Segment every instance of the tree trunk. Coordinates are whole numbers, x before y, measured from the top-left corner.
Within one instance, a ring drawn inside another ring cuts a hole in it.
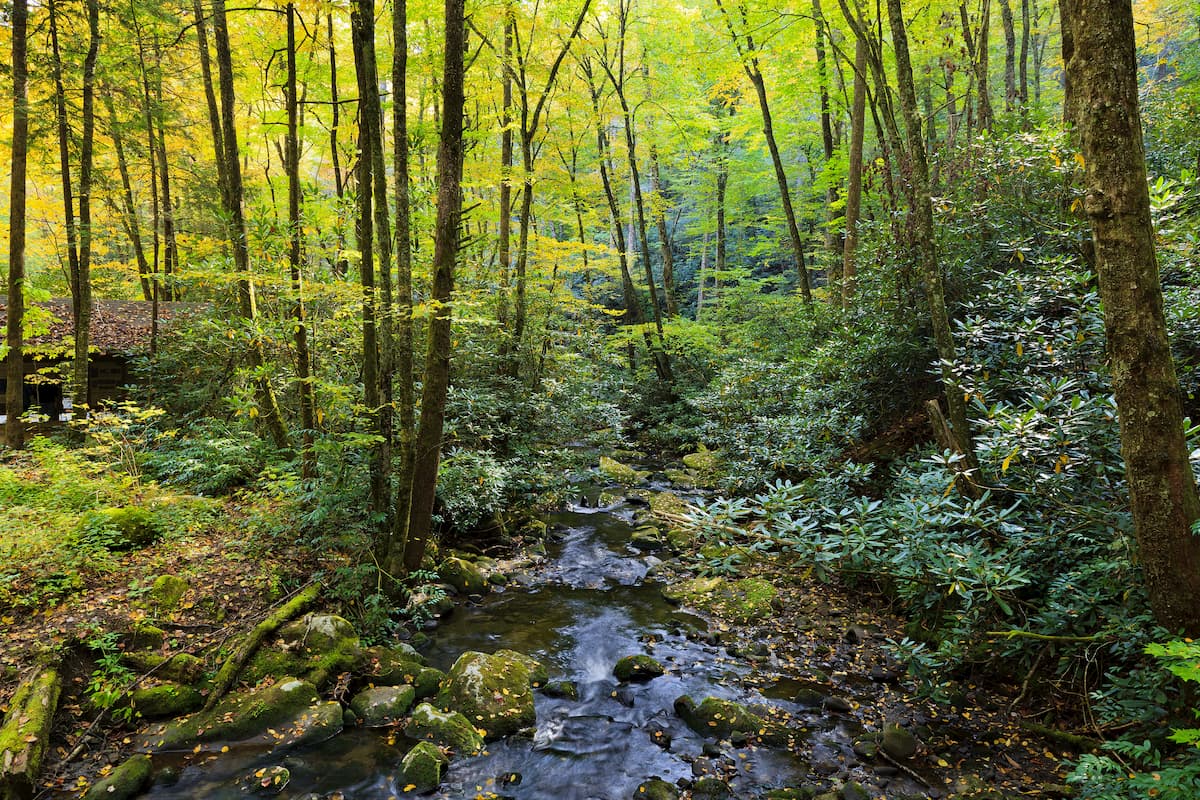
[[[88,409],[90,398],[89,360],[90,327],[92,312],[91,261],[92,252],[91,201],[95,129],[95,72],[100,40],[98,0],[87,0],[86,4],[89,32],[89,48],[84,61],[82,107],[82,137],[80,161],[79,206],[79,256],[75,294],[77,298],[78,312],[74,341],[73,409]]]
[[[416,443],[409,528],[403,564],[410,572],[420,567],[430,537],[449,379],[451,351],[451,300],[459,239],[459,226],[462,207],[461,174],[464,150],[463,134],[465,25],[463,0],[445,0],[445,37],[443,79],[443,109],[437,173],[437,206],[431,299],[436,309],[429,323],[429,336],[419,426]]]
[[[156,41],[155,52],[157,139],[157,149],[159,165],[159,176],[161,184],[161,205],[164,253],[163,267],[165,294],[167,300],[177,300],[178,289],[174,281],[178,266],[178,252],[174,219],[174,210],[171,196],[169,170],[165,137],[165,114],[163,98],[161,51]]]
[[[505,4],[504,43],[503,47],[502,82],[501,180],[499,190],[498,237],[499,282],[498,293],[498,322],[502,336],[508,337],[509,293],[511,289],[511,237],[513,149],[513,71],[512,67],[515,18],[511,2]],[[507,337],[501,347],[505,359],[514,345]]]
[[[104,98],[110,121],[110,133],[117,158],[118,168],[122,183],[122,208],[125,219],[124,226],[128,234],[138,267],[138,271],[144,300],[151,301],[150,268],[145,256],[137,210],[134,199],[128,162],[125,153],[123,136],[120,123],[117,116],[111,90],[105,92]]]
[[[926,161],[904,20],[900,0],[888,0],[889,21],[892,32],[901,109],[909,142],[908,151],[912,177],[911,197],[914,233],[926,285],[932,327],[941,366],[941,376],[953,434],[957,443],[958,452],[964,456],[968,469],[975,466],[973,447],[966,411],[966,404],[953,370],[957,355],[945,302],[943,280],[936,249],[932,204],[928,183],[928,166]]]
[[[297,84],[295,18],[296,12],[294,1],[287,4],[287,74],[286,97],[288,119],[287,148],[289,251],[289,265],[293,294],[294,341],[301,422],[301,476],[306,481],[316,478],[316,456],[313,448],[316,425],[315,399],[311,371],[306,314],[303,291],[302,259],[303,226],[301,211],[299,124],[299,108]]]
[[[345,186],[348,176],[344,179],[340,160],[339,133],[341,115],[338,82],[337,57],[334,35],[333,9],[331,8],[327,20],[328,53],[330,74],[329,79],[331,107],[331,118],[329,134],[330,142],[331,161],[334,173],[334,189],[339,202],[338,221],[336,238],[338,250],[338,256],[334,264],[334,273],[341,278],[345,278],[348,272],[349,265],[344,255],[346,240],[341,218],[341,210],[345,192]]]
[[[843,307],[850,308],[854,298],[857,269],[856,252],[858,241],[858,222],[861,206],[863,163],[863,146],[865,130],[866,72],[866,47],[862,39],[856,40],[850,136],[847,193],[845,212],[846,233],[843,248],[843,286],[842,301]]]
[[[674,284],[674,262],[669,232],[665,216],[665,200],[662,195],[660,170],[655,146],[651,144],[649,152],[651,175],[652,207],[659,236],[662,261],[663,291],[667,317],[676,317],[679,313]]]
[[[224,199],[228,191],[223,152],[224,148],[219,110],[214,85],[207,33],[207,23],[203,10],[201,0],[193,0],[193,10],[202,78],[214,152],[219,191],[223,201],[223,208],[228,206]]]
[[[1018,100],[1022,117],[1027,116],[1029,95],[1028,94],[1028,71],[1031,25],[1031,17],[1030,0],[1021,0],[1021,22],[1022,26],[1018,65]]]
[[[835,148],[835,142],[830,99],[828,69],[826,54],[826,25],[819,0],[812,0],[813,12],[816,29],[815,50],[819,87],[819,97],[823,152],[826,165],[833,160]],[[827,258],[837,257],[836,263],[831,263],[828,282],[832,287],[840,282],[843,245],[837,233],[836,226],[837,213],[833,210],[839,198],[839,186],[830,180],[826,192],[826,223],[824,235],[825,248],[828,254]]]
[[[24,446],[24,429],[21,417],[23,412],[24,366],[23,336],[26,222],[26,181],[28,140],[27,55],[28,0],[13,0],[11,13],[12,33],[12,95],[13,101],[9,227],[6,340],[8,351],[6,370],[5,441],[10,448],[18,449]]]
[[[77,231],[69,151],[69,134],[61,52],[59,42],[58,15],[58,5],[56,0],[49,0],[48,7],[56,117],[56,125],[67,250],[68,266],[67,281],[71,293],[73,325],[77,330],[79,326],[80,306],[77,288],[79,274],[78,235]]]
[[[414,458],[415,412],[412,269],[409,152],[407,114],[407,0],[393,0],[393,47],[392,82],[395,95],[393,106],[393,144],[397,281],[395,344],[396,353],[395,370],[399,377],[397,403],[399,414],[399,471],[394,499],[392,542],[386,569],[394,576],[403,570],[403,554],[408,535]]]
[[[1085,162],[1085,210],[1091,222],[1110,363],[1133,519],[1144,577],[1156,620],[1165,628],[1191,636],[1200,635],[1200,538],[1192,534],[1192,526],[1200,516],[1200,502],[1185,439],[1179,387],[1169,347],[1154,242],[1138,102],[1138,80],[1132,12],[1128,0],[1072,0],[1062,26],[1071,32],[1073,52],[1066,71],[1077,98],[1076,128]]]
[[[1016,79],[1016,40],[1014,18],[1011,5],[1011,0],[1000,0],[1002,25],[1005,42],[1005,61],[1004,70],[1005,92],[1005,111],[1011,113],[1019,104],[1019,95]]]
[[[226,20],[225,0],[213,0],[213,27],[219,78],[223,151],[228,188],[228,203],[226,211],[229,222],[229,234],[235,269],[239,276],[238,290],[241,315],[251,328],[256,328],[256,308],[254,287],[250,269],[244,213],[242,177],[234,114],[235,94],[231,49]],[[264,347],[258,331],[254,330],[250,351],[252,367],[257,374],[255,379],[260,412],[267,430],[276,447],[282,450],[290,448],[290,440],[267,372]]]

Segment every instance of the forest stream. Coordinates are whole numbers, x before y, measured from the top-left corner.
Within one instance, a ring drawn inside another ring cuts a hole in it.
[[[866,695],[882,688],[865,675],[835,671],[838,697],[813,700],[816,683],[778,660],[773,642],[731,644],[710,630],[710,621],[665,599],[655,571],[663,562],[629,545],[640,499],[606,494],[592,486],[566,508],[545,518],[552,534],[545,558],[498,590],[458,607],[438,625],[421,652],[433,667],[448,669],[462,651],[511,649],[531,655],[549,666],[550,681],[570,681],[578,688],[577,700],[536,693],[537,726],[532,736],[514,736],[495,742],[477,756],[455,758],[434,798],[510,797],[525,800],[622,800],[639,796],[639,786],[652,777],[690,788],[706,774],[721,778],[737,798],[761,797],[778,787],[844,787],[860,782],[868,787],[862,796],[939,797],[945,793],[917,782],[917,773],[863,750],[864,715],[850,711],[875,702]],[[406,794],[398,762],[411,744],[397,728],[349,728],[333,739],[285,753],[219,741],[200,754],[157,754],[156,767],[169,766],[170,781],[156,780],[151,799],[245,797],[244,776],[282,764],[291,774],[281,798],[393,798]],[[773,748],[734,736],[722,742],[702,738],[679,717],[675,701],[685,694],[699,701],[709,696],[741,702],[765,719],[779,720],[798,733],[796,746]],[[643,683],[619,683],[613,676],[614,663],[630,654],[648,654],[666,666],[666,674]]]

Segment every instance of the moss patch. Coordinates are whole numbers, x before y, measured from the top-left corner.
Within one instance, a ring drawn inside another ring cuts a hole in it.
[[[523,659],[498,653],[493,655],[469,651],[460,656],[446,676],[438,695],[438,705],[460,711],[471,723],[484,729],[486,739],[492,740],[516,733],[523,728],[531,726],[536,722],[533,696],[530,689],[532,678],[530,670]]]
[[[760,578],[748,578],[732,581],[717,577],[691,579],[676,586],[664,588],[663,593],[666,598],[672,601],[692,606],[739,624],[747,624],[772,613],[772,605],[778,594],[772,583]]]
[[[118,767],[107,777],[91,786],[83,796],[83,800],[129,800],[144,791],[150,783],[152,772],[152,762],[150,756],[143,754],[133,756]]]
[[[483,747],[484,739],[467,718],[460,713],[439,711],[428,703],[422,703],[415,708],[409,721],[404,730],[405,734],[412,739],[425,740],[453,748],[463,754],[474,753]]]
[[[401,766],[405,782],[412,785],[417,793],[431,792],[441,783],[442,775],[449,762],[447,758],[437,746],[427,741],[417,743],[403,758]]]
[[[637,470],[612,458],[602,456],[599,461],[600,472],[606,477],[619,484],[630,486],[641,483],[648,477],[649,473]]]

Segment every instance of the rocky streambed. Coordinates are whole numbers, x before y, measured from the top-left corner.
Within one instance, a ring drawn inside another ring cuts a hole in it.
[[[796,661],[797,648],[830,644],[744,636],[782,610],[772,585],[758,578],[727,580],[686,576],[670,568],[670,537],[653,526],[647,500],[671,503],[673,495],[601,493],[598,489],[546,520],[550,533],[546,557],[500,579],[493,562],[462,554],[444,568],[461,590],[457,604],[441,603],[436,629],[417,646],[362,648],[349,622],[329,615],[308,615],[289,624],[247,665],[243,679],[262,682],[259,689],[231,694],[213,708],[146,729],[134,742],[140,753],[90,788],[87,797],[232,798],[254,793],[289,798],[499,797],[529,800],[614,800],[681,797],[794,798],[942,797],[948,792],[928,777],[929,757],[914,734],[928,735],[930,719],[876,702],[900,677],[883,656],[853,662],[862,672],[854,675],[836,655],[837,646],[862,647],[870,631],[834,620],[837,643],[820,666]],[[700,608],[743,625],[739,636]]]

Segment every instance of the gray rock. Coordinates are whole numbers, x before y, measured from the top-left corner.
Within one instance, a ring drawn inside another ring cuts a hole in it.
[[[890,724],[883,729],[880,745],[883,751],[894,759],[903,760],[910,758],[917,752],[918,742],[914,735],[897,724]]]
[[[361,724],[367,727],[382,727],[393,724],[404,718],[411,707],[415,698],[415,689],[410,685],[395,686],[383,686],[365,689],[357,694],[351,701],[350,706],[358,717]]]

